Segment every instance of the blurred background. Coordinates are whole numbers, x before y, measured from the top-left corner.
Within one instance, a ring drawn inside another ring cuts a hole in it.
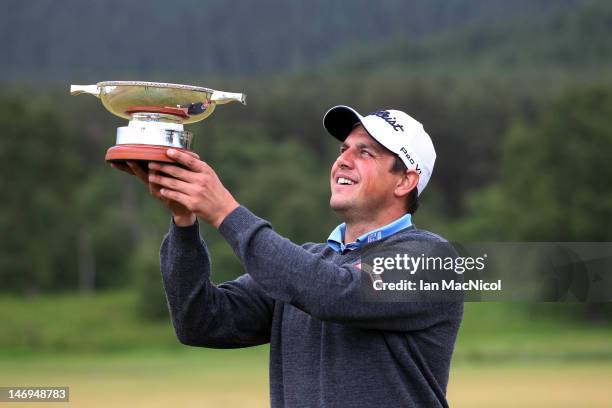
[[[612,31],[612,3],[604,0],[465,0],[295,1],[117,1],[40,0],[2,3],[0,17],[0,192],[0,386],[71,386],[71,407],[144,406],[268,406],[267,347],[238,350],[192,349],[179,345],[173,334],[159,277],[158,249],[170,221],[169,213],[135,180],[104,163],[105,150],[114,144],[116,128],[127,122],[108,113],[94,96],[69,97],[69,84],[92,84],[107,80],[136,80],[183,83],[248,94],[248,106],[223,105],[206,121],[188,127],[195,135],[195,152],[212,165],[236,198],[294,242],[323,241],[339,221],[329,209],[328,172],[339,148],[322,128],[322,115],[334,104],[349,104],[366,113],[382,108],[403,109],[422,122],[434,141],[438,154],[435,171],[414,220],[417,226],[434,231],[453,241],[612,241],[612,233]],[[549,303],[469,303],[458,340],[448,391],[450,405],[458,407],[609,407],[612,376],[612,309],[609,304]],[[243,273],[232,252],[216,231],[201,227],[214,261],[213,279],[219,283]]]

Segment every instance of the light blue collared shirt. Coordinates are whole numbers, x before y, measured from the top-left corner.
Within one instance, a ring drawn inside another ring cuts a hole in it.
[[[338,225],[331,233],[327,241],[328,246],[336,252],[352,251],[361,248],[364,244],[377,241],[394,234],[413,225],[412,224],[411,219],[411,214],[406,214],[387,225],[366,233],[357,238],[355,242],[344,244],[344,238],[346,226],[345,223]]]

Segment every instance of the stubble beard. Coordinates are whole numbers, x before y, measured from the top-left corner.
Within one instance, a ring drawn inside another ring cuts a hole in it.
[[[351,223],[357,221],[362,221],[367,215],[363,208],[360,207],[358,202],[353,197],[342,200],[339,202],[335,202],[333,196],[330,199],[330,206],[333,211],[346,223]]]
[[[348,224],[355,223],[362,223],[376,219],[380,214],[382,208],[387,208],[386,202],[382,199],[374,201],[360,201],[358,197],[344,197],[334,200],[333,194],[330,200],[330,207],[342,220]]]
[[[344,220],[346,212],[350,212],[351,206],[350,200],[342,200],[334,199],[334,196],[332,192],[329,203],[330,207],[338,216]]]

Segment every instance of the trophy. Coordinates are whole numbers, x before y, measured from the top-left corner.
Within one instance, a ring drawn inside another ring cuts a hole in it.
[[[99,98],[107,110],[118,116],[129,120],[128,126],[117,128],[116,145],[107,150],[105,160],[109,162],[122,162],[127,160],[173,162],[166,154],[166,150],[170,148],[187,151],[191,149],[193,136],[191,132],[185,131],[183,125],[200,121],[211,115],[217,105],[233,102],[239,102],[246,105],[246,94],[223,92],[201,87],[176,84],[133,81],[107,81],[91,85],[71,85],[70,95],[91,94]]]

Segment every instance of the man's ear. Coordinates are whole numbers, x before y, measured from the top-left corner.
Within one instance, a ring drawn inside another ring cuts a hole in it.
[[[399,197],[403,197],[408,195],[417,185],[419,181],[419,174],[414,170],[406,170],[398,180],[394,192],[395,196]]]

